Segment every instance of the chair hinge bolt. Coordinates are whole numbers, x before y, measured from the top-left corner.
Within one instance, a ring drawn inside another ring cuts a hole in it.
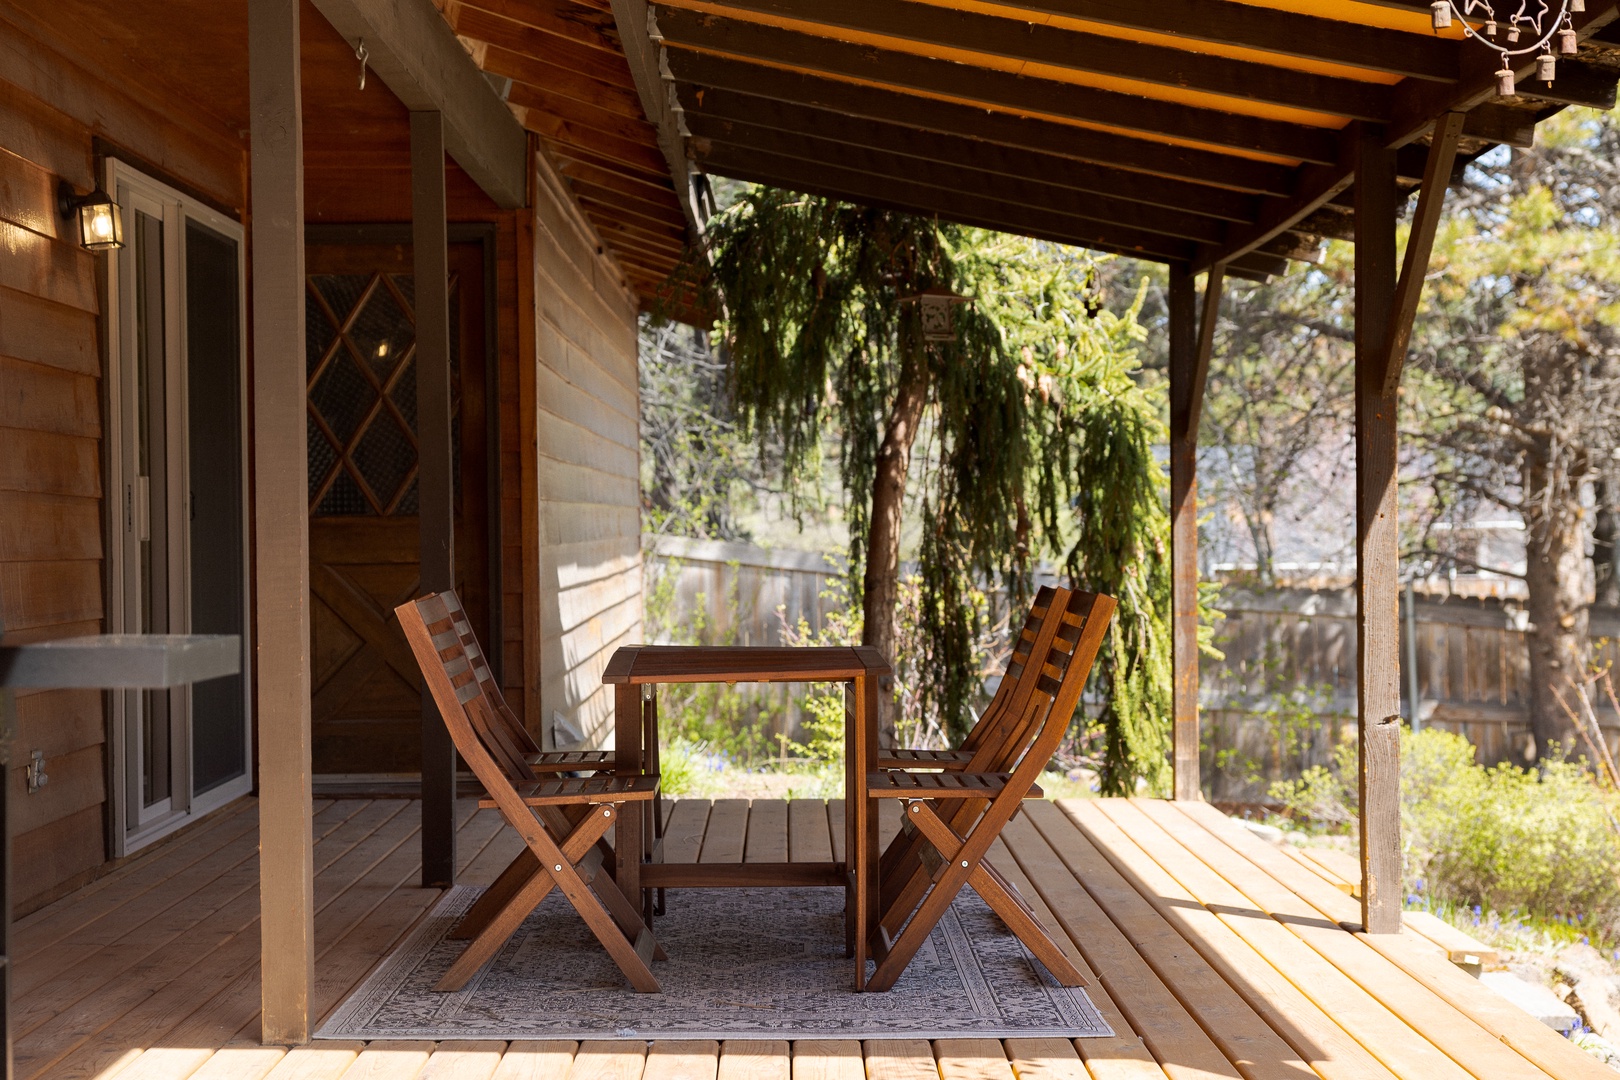
[[[963,860],[960,865],[964,868],[967,868],[969,865],[968,861]]]
[[[554,872],[559,872],[559,874],[562,869],[562,865],[558,864],[554,866]]]

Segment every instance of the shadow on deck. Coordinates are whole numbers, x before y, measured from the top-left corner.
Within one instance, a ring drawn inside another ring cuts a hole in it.
[[[1616,1074],[1481,986],[1416,934],[1377,938],[1354,933],[1357,903],[1305,865],[1244,831],[1207,806],[1144,800],[1029,802],[991,855],[1052,927],[1090,980],[1088,992],[1118,1034],[1116,1038],[834,1042],[609,1042],[318,1044],[291,1052],[259,1046],[257,803],[245,798],[193,832],[21,921],[16,927],[15,1022],[18,1076],[134,1080],[249,1080],[262,1077],[437,1080],[1188,1080],[1192,1078],[1482,1080],[1612,1079]],[[439,896],[418,886],[418,805],[411,800],[353,800],[316,802],[316,1016],[333,1008]],[[821,858],[842,844],[841,803],[722,800],[676,803],[665,848],[673,860],[736,862]],[[459,838],[463,882],[486,883],[516,854],[518,843],[494,815],[464,803]]]

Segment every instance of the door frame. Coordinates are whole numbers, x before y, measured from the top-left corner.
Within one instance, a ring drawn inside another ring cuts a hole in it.
[[[113,857],[125,856],[254,789],[254,705],[250,442],[246,238],[242,223],[111,154],[104,161],[104,185],[132,222],[137,203],[160,207],[165,228],[164,260],[165,446],[168,484],[181,498],[168,501],[170,568],[169,592],[170,632],[188,632],[190,615],[190,468],[187,387],[188,364],[185,223],[191,220],[235,242],[237,258],[239,400],[242,554],[243,645],[242,660],[244,762],[242,775],[193,798],[189,686],[172,692],[185,737],[171,740],[171,801],[165,809],[144,811],[131,803],[131,788],[138,789],[139,748],[130,746],[129,729],[134,690],[108,693],[110,837]],[[102,328],[106,354],[105,407],[107,626],[111,633],[143,630],[132,605],[135,582],[129,571],[132,553],[126,525],[137,506],[125,484],[131,435],[126,414],[126,381],[130,376],[124,345],[127,320],[134,318],[125,300],[134,283],[124,280],[119,253],[105,261],[107,280]]]

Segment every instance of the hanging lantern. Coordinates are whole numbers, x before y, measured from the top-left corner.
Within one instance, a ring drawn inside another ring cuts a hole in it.
[[[1449,28],[1452,23],[1452,16],[1450,0],[1436,0],[1431,4],[1432,22],[1433,28],[1437,31]]]
[[[900,304],[917,302],[923,340],[938,342],[953,342],[958,339],[954,324],[954,307],[959,304],[970,303],[971,299],[941,287],[933,287],[900,299]]]

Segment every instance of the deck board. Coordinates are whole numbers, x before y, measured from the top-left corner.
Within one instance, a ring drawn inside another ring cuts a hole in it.
[[[868,1080],[1259,1080],[1318,1077],[1322,1080],[1613,1080],[1613,1073],[1534,1020],[1501,1003],[1412,932],[1377,939],[1353,932],[1359,906],[1310,860],[1298,861],[1203,806],[1140,800],[1033,802],[1008,827],[989,857],[1024,895],[1089,981],[1088,993],[1117,1033],[1112,1039],[770,1041],[327,1043],[291,1050],[258,1046],[257,811],[245,798],[188,834],[17,923],[18,1076],[73,1080]],[[333,1007],[434,903],[440,893],[419,888],[419,804],[404,799],[321,802],[315,811],[317,1013]],[[668,803],[665,856],[677,861],[819,861],[842,854],[843,802],[681,799]],[[487,884],[522,848],[496,815],[465,802],[460,809],[459,881]],[[893,835],[900,807],[885,805],[879,832]]]

